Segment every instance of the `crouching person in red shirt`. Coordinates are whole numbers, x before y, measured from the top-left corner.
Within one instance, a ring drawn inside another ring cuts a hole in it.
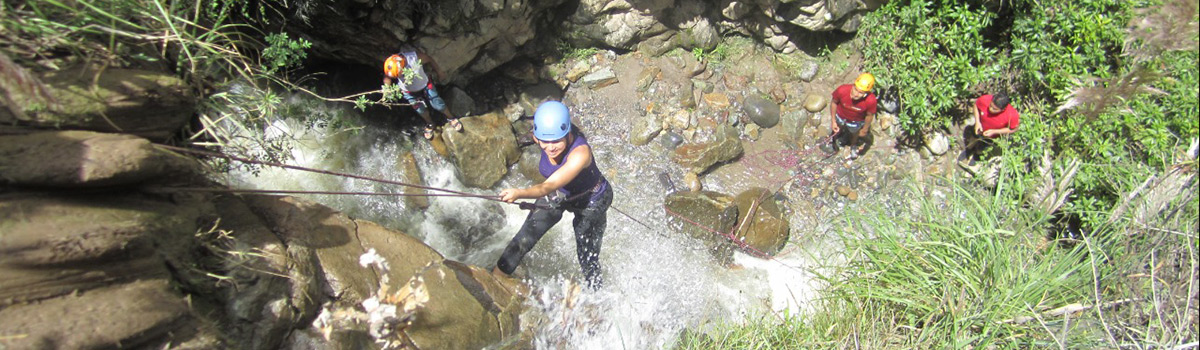
[[[994,139],[1015,132],[1019,125],[1019,112],[1010,104],[1011,100],[1007,94],[1001,92],[994,95],[984,95],[975,100],[973,133],[969,134],[972,138],[960,156],[960,160],[967,161],[973,164],[978,158],[980,154],[994,143]]]

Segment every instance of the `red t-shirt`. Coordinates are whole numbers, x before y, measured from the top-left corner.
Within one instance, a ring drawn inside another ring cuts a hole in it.
[[[846,84],[840,86],[832,92],[832,102],[836,107],[835,111],[838,116],[847,121],[858,122],[865,121],[866,116],[875,114],[877,106],[876,96],[872,93],[868,93],[866,97],[860,100],[854,100],[851,96],[851,90],[854,86],[850,84]]]
[[[1019,124],[1019,114],[1010,103],[1005,109],[999,113],[995,114],[990,113],[989,108],[993,99],[993,95],[984,95],[976,100],[976,107],[981,113],[979,121],[983,130],[992,130],[1001,129],[1006,127],[1012,130],[1016,130]]]

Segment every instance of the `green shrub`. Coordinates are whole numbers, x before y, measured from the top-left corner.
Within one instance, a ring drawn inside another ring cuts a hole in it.
[[[925,130],[951,127],[953,109],[973,97],[976,86],[998,76],[1005,60],[997,59],[998,48],[986,42],[983,34],[989,30],[996,18],[996,14],[968,1],[942,0],[891,1],[865,18],[859,35],[863,38],[862,48],[868,71],[876,76],[880,86],[898,86],[905,107],[899,119],[900,128],[909,133],[919,133]]]

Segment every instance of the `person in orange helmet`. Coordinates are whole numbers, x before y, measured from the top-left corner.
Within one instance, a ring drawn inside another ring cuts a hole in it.
[[[853,84],[845,84],[840,86],[833,91],[830,105],[831,131],[831,146],[835,153],[838,149],[838,141],[842,136],[842,131],[846,131],[849,135],[849,144],[854,150],[851,158],[856,157],[861,154],[865,145],[859,145],[859,139],[866,136],[875,117],[877,106],[876,96],[871,92],[875,84],[875,77],[869,73],[862,73],[855,80]]]
[[[404,45],[398,53],[385,59],[383,85],[389,85],[397,82],[404,98],[423,119],[426,123],[423,136],[427,139],[433,139],[434,124],[427,106],[437,110],[445,115],[449,125],[457,131],[462,131],[462,124],[454,115],[439,94],[424,68],[428,64],[437,74],[439,79],[444,79],[445,75],[432,58],[411,46]],[[411,72],[406,74],[406,69]]]

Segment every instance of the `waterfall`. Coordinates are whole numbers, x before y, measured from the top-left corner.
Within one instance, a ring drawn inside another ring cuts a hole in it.
[[[525,258],[517,274],[534,288],[529,303],[546,318],[522,320],[523,327],[534,327],[536,348],[634,349],[670,347],[682,331],[720,322],[738,322],[750,316],[806,312],[819,284],[809,269],[818,262],[796,247],[799,232],[811,232],[815,223],[792,222],[792,241],[776,259],[765,260],[738,253],[732,267],[716,263],[695,239],[671,230],[662,206],[667,191],[656,179],[661,172],[681,180],[683,171],[669,161],[663,148],[656,145],[637,147],[626,142],[627,131],[605,126],[603,118],[580,118],[577,122],[589,137],[597,163],[615,190],[600,257],[606,286],[597,291],[578,291],[574,282],[582,279],[576,256],[570,212],[551,230]],[[426,186],[491,195],[506,187],[521,187],[533,184],[521,175],[511,173],[493,189],[466,188],[456,177],[453,163],[436,154],[428,142],[396,128],[370,127],[347,131],[326,120],[310,118],[306,121],[283,119],[269,122],[265,132],[289,135],[290,157],[288,164],[404,182],[404,168],[398,165],[399,155],[412,151]],[[450,259],[491,269],[504,248],[522,224],[527,213],[512,205],[477,198],[431,197],[428,209],[415,208],[397,196],[303,195],[354,217],[371,220],[421,239]],[[263,168],[256,171],[240,170],[230,173],[230,183],[245,188],[318,191],[397,192],[398,186],[285,169]],[[363,118],[348,106],[309,105],[309,114],[339,118]],[[582,103],[572,108],[587,110],[601,107]],[[722,189],[720,182],[710,188]]]

